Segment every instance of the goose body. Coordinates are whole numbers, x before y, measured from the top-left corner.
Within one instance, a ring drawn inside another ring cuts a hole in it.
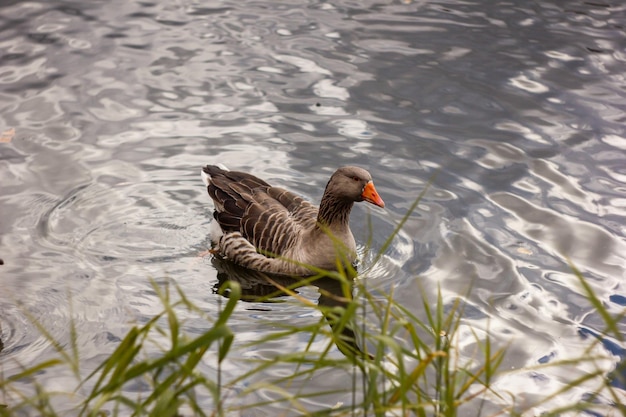
[[[214,217],[219,232],[212,237],[214,253],[247,268],[267,273],[303,276],[314,274],[307,266],[328,270],[337,270],[338,262],[353,263],[356,259],[356,244],[349,226],[349,215],[354,203],[362,200],[384,208],[384,203],[375,190],[370,174],[364,169],[350,166],[339,168],[331,177],[326,187],[319,208],[293,193],[282,188],[273,186],[261,179],[247,173],[227,170],[211,165],[202,168],[202,177],[215,206]]]

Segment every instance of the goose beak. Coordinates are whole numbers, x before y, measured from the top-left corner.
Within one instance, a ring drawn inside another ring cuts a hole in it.
[[[364,188],[363,192],[362,192],[361,196],[363,200],[375,205],[380,206],[378,207],[384,208],[385,204],[381,198],[376,191],[376,190],[372,181],[369,181]]]

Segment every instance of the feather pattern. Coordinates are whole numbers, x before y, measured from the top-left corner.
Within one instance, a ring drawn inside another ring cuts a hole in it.
[[[206,165],[201,171],[209,194],[215,205],[214,217],[222,233],[214,242],[214,252],[242,266],[267,273],[305,276],[314,273],[309,267],[333,270],[337,268],[338,262],[354,262],[356,258],[356,244],[349,226],[349,216],[354,202],[366,201],[384,208],[384,203],[375,190],[370,174],[364,169],[349,166],[338,169],[331,177],[326,187],[319,208],[293,193],[282,188],[272,186],[263,180],[247,173],[226,170],[214,165]]]

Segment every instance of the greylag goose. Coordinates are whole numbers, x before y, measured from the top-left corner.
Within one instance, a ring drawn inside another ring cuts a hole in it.
[[[202,168],[202,178],[215,205],[214,221],[218,226],[211,237],[214,247],[212,252],[241,266],[266,273],[299,276],[316,274],[315,269],[336,270],[342,265],[352,264],[356,259],[356,244],[349,226],[349,216],[354,202],[366,201],[383,208],[385,204],[376,191],[369,172],[361,168],[350,166],[339,168],[331,177],[325,189],[319,208],[293,193],[272,185],[248,173],[225,170],[213,165],[208,165]]]

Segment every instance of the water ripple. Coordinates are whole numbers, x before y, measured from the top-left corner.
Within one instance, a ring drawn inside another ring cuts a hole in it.
[[[37,1],[1,5],[0,173],[0,242],[4,288],[0,300],[0,338],[12,365],[2,369],[8,375],[20,364],[53,356],[49,341],[38,337],[30,316],[42,321],[54,337],[68,345],[68,325],[75,320],[86,364],[92,367],[117,344],[131,323],[147,321],[161,310],[151,279],[161,284],[176,282],[208,313],[218,310],[220,300],[213,291],[217,278],[209,259],[196,256],[206,249],[211,205],[197,174],[201,165],[216,162],[253,173],[317,202],[329,176],[338,165],[355,164],[369,168],[387,205],[384,211],[356,205],[352,219],[365,284],[385,291],[395,288],[396,300],[423,318],[422,297],[433,298],[440,287],[448,307],[459,299],[468,304],[459,339],[461,359],[471,360],[480,346],[474,334],[510,351],[503,364],[513,369],[493,385],[527,405],[584,371],[554,366],[551,372],[525,372],[525,367],[567,360],[585,351],[606,326],[586,299],[565,257],[571,259],[610,311],[620,315],[624,304],[626,173],[624,166],[624,40],[622,4],[497,2],[487,8],[481,2],[339,1],[331,3],[226,2],[218,7],[168,2],[117,2],[111,8],[98,3],[64,5]],[[238,309],[232,324],[244,340],[272,330],[272,322],[317,320],[308,309],[287,303]],[[606,375],[623,356],[623,346],[607,337],[594,350]],[[427,189],[421,202],[375,265],[376,254],[417,196]],[[271,344],[248,354],[271,358],[287,348]],[[249,371],[236,357],[225,369],[233,377]],[[189,315],[185,330],[198,333],[209,325]],[[337,395],[307,404],[313,408],[348,398]],[[315,383],[346,382],[335,371]],[[202,364],[202,372],[215,375],[215,357]],[[287,349],[299,349],[308,343],[294,336]],[[318,295],[309,287],[301,292],[313,302]],[[277,376],[291,371],[287,367],[274,371]],[[587,387],[573,396],[584,397]]]

